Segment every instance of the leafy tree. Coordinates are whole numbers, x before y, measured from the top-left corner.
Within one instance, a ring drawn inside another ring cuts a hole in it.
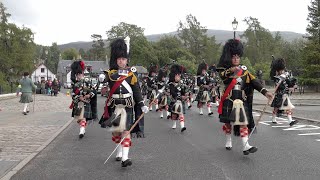
[[[103,40],[101,35],[97,34],[92,34],[91,37],[93,40],[92,49],[92,53],[93,51],[94,56],[93,60],[100,60],[105,58],[105,50],[104,46],[105,46],[104,40]]]
[[[205,45],[205,41],[207,38],[207,34],[206,36],[207,29],[203,26],[201,26],[199,21],[197,20],[195,16],[194,16],[190,14],[186,16],[186,24],[181,21],[179,22],[178,35],[179,37],[182,41],[185,48],[189,50],[196,58],[200,63],[204,57]]]
[[[195,62],[195,58],[188,50],[184,48],[182,42],[175,36],[163,36],[159,41],[153,44],[154,48],[156,52],[156,56],[158,57],[158,64],[161,66],[166,65],[164,64],[172,63],[173,60],[183,59]]]
[[[108,32],[107,30],[108,41],[112,41],[113,39],[121,37],[123,38],[129,36],[130,38],[130,64],[133,65],[140,64],[138,65],[149,66],[150,64],[151,63],[158,64],[158,61],[156,55],[155,57],[155,52],[150,42],[149,43],[144,35],[144,29],[135,25],[122,22],[120,24],[116,26],[112,26],[112,27]],[[107,51],[110,52],[110,46]]]
[[[137,37],[141,37],[144,36],[144,28],[139,27],[136,25],[132,24],[128,24],[124,22],[120,22],[117,26],[112,26],[110,30],[106,32],[106,33],[108,37],[108,41],[121,37],[125,38],[125,37],[129,36],[131,40],[133,40]]]
[[[54,72],[52,73],[57,73],[58,64],[60,59],[60,53],[61,53],[58,47],[57,43],[52,43],[52,45],[49,49],[50,55],[49,53],[48,60],[48,64],[47,64],[49,69],[52,71]]]
[[[18,80],[21,76],[23,71],[27,71],[31,72],[34,68],[34,63],[35,49],[36,47],[33,41],[33,33],[30,28],[23,27],[19,27],[12,23],[8,23],[8,19],[10,16],[10,14],[6,12],[6,8],[1,1],[0,4],[0,73],[0,78],[1,90],[8,91],[10,82]]]
[[[78,55],[78,51],[74,48],[69,48],[65,50],[64,50],[62,54],[62,58],[66,60],[70,60],[77,59]]]
[[[307,33],[307,37],[306,37],[308,41],[303,51],[304,56],[304,73],[300,79],[304,84],[316,85],[316,91],[320,91],[320,85],[319,87],[320,81],[320,0],[311,0],[311,4],[308,8],[309,12],[307,20],[309,21],[309,23],[306,29]]]
[[[82,48],[80,48],[79,51],[79,55],[81,55],[81,58],[85,60],[88,60],[88,57],[86,51]]]
[[[279,48],[282,41],[282,39],[279,32],[277,32],[274,38],[270,31],[261,26],[261,25],[257,18],[249,17],[244,19],[244,21],[248,26],[248,27],[245,31],[242,36],[240,37],[245,39],[244,48],[244,55],[250,59],[252,64],[254,65],[257,63],[263,63],[267,62],[271,65],[271,55],[281,54],[280,53],[280,48]]]

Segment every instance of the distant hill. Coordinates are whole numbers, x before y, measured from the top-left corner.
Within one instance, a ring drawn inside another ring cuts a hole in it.
[[[208,29],[207,33],[209,37],[210,36],[215,36],[218,43],[222,43],[229,39],[233,37],[233,31],[221,30],[216,30]],[[92,46],[92,42],[78,41],[80,42],[73,42],[65,44],[59,45],[58,46],[60,50],[63,50],[69,48],[74,48],[78,50],[81,48],[85,49],[86,50],[91,48]],[[283,39],[290,42],[296,39],[302,38],[303,36],[303,34],[293,32],[285,31],[280,31],[280,33]],[[162,36],[167,35],[174,35],[178,33],[176,32],[171,32],[167,33],[159,34],[148,35],[145,37],[149,40],[147,41],[151,41],[155,42],[159,40]],[[239,35],[243,34],[243,31],[236,31],[237,35]],[[270,32],[274,35],[276,32],[275,30],[274,32]]]

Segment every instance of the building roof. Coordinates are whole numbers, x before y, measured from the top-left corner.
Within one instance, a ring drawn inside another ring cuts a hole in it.
[[[102,69],[103,70],[109,69],[109,66],[107,62],[105,61],[86,61],[84,60],[86,66],[91,66],[92,68],[92,72],[95,73],[101,73]],[[60,60],[58,64],[57,74],[58,73],[66,74],[66,67],[70,67],[72,63],[75,60]]]

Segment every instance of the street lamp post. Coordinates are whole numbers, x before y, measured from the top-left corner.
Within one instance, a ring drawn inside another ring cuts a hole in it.
[[[46,58],[47,66],[46,64],[47,72],[47,82],[48,80],[48,55],[47,57],[48,53],[48,50],[45,50]]]
[[[234,33],[234,38],[235,40],[236,29],[237,31],[238,22],[235,17],[234,20],[232,23],[232,25]]]

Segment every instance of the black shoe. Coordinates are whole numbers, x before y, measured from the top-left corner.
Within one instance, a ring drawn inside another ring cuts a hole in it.
[[[279,124],[275,121],[272,121],[273,124]]]
[[[122,157],[116,157],[115,161],[116,160],[117,161],[121,161],[122,159]]]
[[[167,116],[167,119],[170,119],[171,117],[172,116]]]
[[[209,116],[213,114],[213,112],[211,112],[207,115]]]
[[[251,148],[245,151],[243,151],[244,156],[245,155],[249,155],[249,153],[254,153],[259,149],[256,147],[251,147]]]
[[[121,164],[123,168],[124,167],[131,166],[132,165],[132,161],[129,159],[128,159],[124,161],[123,160]]]
[[[188,109],[191,109],[192,106],[188,106]]]
[[[79,138],[82,139],[84,136],[84,134],[79,134]]]
[[[181,130],[181,132],[184,132],[186,129],[186,127],[183,127]]]
[[[28,113],[31,111],[26,111]]]
[[[161,116],[160,118],[162,119],[164,117]]]
[[[232,147],[226,147],[226,150],[232,150]]]
[[[161,109],[156,109],[156,113],[157,112]]]
[[[292,126],[298,123],[298,121],[296,120],[294,121],[293,121],[288,125]]]
[[[27,115],[27,113],[25,112],[22,113],[25,115]]]

